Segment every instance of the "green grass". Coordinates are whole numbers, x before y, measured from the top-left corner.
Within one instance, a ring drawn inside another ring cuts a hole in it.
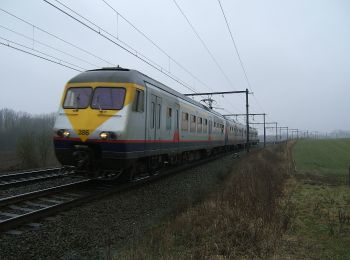
[[[308,252],[310,258],[325,259],[350,259],[350,188],[347,184],[347,176],[349,171],[350,159],[350,139],[332,139],[327,140],[299,140],[294,147],[293,152],[293,156],[296,163],[297,172],[296,176],[297,182],[294,197],[297,210],[294,234],[309,249],[303,251]]]
[[[299,140],[294,147],[293,154],[296,164],[298,171],[303,173],[324,174],[328,174],[347,175],[349,170],[350,162],[350,139],[327,139],[325,140]]]
[[[299,183],[294,195],[297,210],[296,217],[295,234],[303,243],[307,248],[311,248],[310,256],[321,259],[350,259],[350,223],[342,223],[339,220],[339,211],[343,213],[346,217],[350,217],[350,189],[346,186],[328,186],[301,184]]]

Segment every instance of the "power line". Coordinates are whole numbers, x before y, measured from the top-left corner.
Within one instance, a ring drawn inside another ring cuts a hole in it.
[[[46,47],[56,51],[64,54],[72,58],[79,60],[88,64],[95,67],[99,67],[97,65],[90,63],[90,62],[75,56],[64,51],[58,49],[50,45],[37,40],[21,33],[15,31],[11,29],[4,26],[0,25],[0,28],[2,28],[15,34],[22,37],[30,40],[34,42],[42,45]]]
[[[109,41],[140,60],[167,76],[186,88],[194,92],[197,92],[186,83],[182,81],[174,75],[166,71],[167,70],[160,66],[131,47],[129,46],[125,47],[116,41],[122,42],[110,33],[106,31],[99,26],[98,26],[88,19],[79,14],[59,1],[55,0],[57,2],[69,10],[89,23],[90,25],[59,7],[52,3],[46,0],[42,0],[64,14],[96,33],[102,37]],[[93,28],[93,26],[96,27],[97,28]]]
[[[96,27],[94,31],[106,38],[106,36],[102,34],[104,33],[108,35],[121,43],[126,46],[121,46],[121,45],[117,43],[118,46],[125,49],[127,51],[135,56],[138,56],[138,58],[142,58],[146,60],[148,63],[152,63],[152,65],[158,67],[158,70],[168,71],[154,61],[144,55],[129,44],[116,37],[112,34],[103,29],[99,26],[77,12],[58,0],[54,0],[65,8],[90,24],[90,26],[86,24],[83,25],[87,26],[90,30],[91,29],[91,25],[95,27]],[[45,0],[44,1],[72,18],[82,24],[84,24],[78,19],[77,19],[63,10],[51,3]],[[126,49],[128,48],[132,50],[132,51]],[[171,74],[169,71],[168,72]]]
[[[86,50],[81,48],[80,47],[69,42],[55,35],[50,32],[39,27],[30,22],[11,13],[5,10],[0,8],[0,12],[1,11],[10,16],[32,27],[36,29],[65,43],[90,55],[108,63],[112,65],[113,64]],[[40,44],[54,50],[62,53],[76,59],[97,67],[97,65],[91,63],[85,60],[58,49],[52,46],[37,40],[33,38],[13,30],[4,26],[0,26],[2,28],[20,36],[27,39]],[[13,41],[12,43],[32,51],[34,51],[51,58],[59,60],[61,62],[55,62],[55,61],[33,53],[28,51],[24,51],[21,49],[11,46],[8,44],[1,44],[14,49],[24,52],[31,55],[36,57],[43,58],[46,60],[53,62],[57,64],[62,65],[62,59],[55,57],[51,55],[51,56],[38,50],[34,50],[34,44],[32,48],[28,47],[17,43]],[[68,62],[64,61],[66,63],[71,65],[71,66],[64,66],[70,68],[73,66],[86,70],[83,68]],[[2,38],[9,43],[10,40]],[[75,70],[80,72],[82,70]],[[198,82],[200,80],[197,78]]]
[[[0,42],[1,45],[5,46],[24,53],[28,54],[47,61],[54,63],[58,65],[63,66],[70,69],[80,72],[82,72],[82,70],[77,69],[71,66],[70,65],[71,65],[75,66],[79,68],[80,67],[53,56],[46,54],[42,52],[36,51],[37,52],[47,56],[59,60],[57,61],[53,60],[48,58],[34,53],[29,51],[31,49],[31,48],[14,42],[4,38],[0,37],[0,39],[7,41],[7,43]],[[29,49],[29,50],[25,50],[14,46],[10,44],[10,42],[19,46]],[[69,64],[69,65],[63,64],[62,62]]]
[[[231,86],[234,90],[233,85],[233,84],[218,62],[215,57],[212,53],[207,45],[201,37],[186,15],[179,5],[176,1],[177,0],[173,0],[174,3],[191,28],[193,32],[201,43],[207,52],[218,68],[227,81]],[[229,102],[231,106],[240,111],[242,111],[236,108],[235,108],[231,102]]]
[[[143,58],[139,56],[140,52],[138,52],[133,48],[114,36],[114,35],[106,31],[99,26],[66,5],[57,0],[55,1],[90,24],[90,26],[81,20],[68,13],[52,3],[46,0],[43,1],[70,17],[83,25],[106,39],[110,41],[119,47],[146,63],[159,71],[172,79],[193,92],[197,92],[193,88],[189,87],[189,85],[173,75],[169,72],[168,72],[162,67],[143,55],[142,54]],[[134,53],[114,40],[110,38],[111,37],[124,44],[135,52]],[[197,77],[194,78],[201,82]],[[171,56],[168,53],[167,56]],[[97,27],[93,28],[92,26]],[[110,37],[106,36],[109,35]]]
[[[0,10],[8,15],[13,17],[20,21],[33,27],[33,32],[34,29],[38,30],[63,42],[92,56],[112,65],[112,63],[105,60],[92,53],[77,46],[43,29],[5,10],[0,8]],[[96,66],[96,65],[89,62],[66,52],[60,50],[49,45],[39,41],[15,31],[0,25],[3,28],[23,37],[26,38],[50,48],[69,56],[87,63],[91,65]],[[79,68],[86,70],[86,69],[65,61],[61,59],[33,49],[26,46],[24,47],[35,51],[49,57],[59,60],[60,62],[56,62],[47,58],[43,59],[62,65],[61,62],[65,62],[66,63]],[[210,89],[210,87],[208,86],[197,77],[181,65],[181,64],[170,57],[176,64],[180,66],[194,78]],[[40,58],[44,58],[41,56],[36,54],[30,53],[27,51],[19,50],[24,52]],[[14,47],[7,44],[1,44],[10,47]],[[127,19],[124,16],[123,19]],[[12,48],[17,50],[18,48]],[[70,68],[70,66],[64,66]],[[75,71],[81,71],[80,69]],[[13,42],[14,44],[18,43]],[[92,24],[96,26],[98,25]],[[4,40],[8,41],[7,39]],[[171,55],[166,54],[169,56]]]
[[[222,5],[220,1],[221,0],[217,0],[219,4],[221,11],[225,20],[226,25],[228,30],[235,50],[240,63],[242,69],[244,73],[245,78],[248,86],[253,93],[253,90],[248,77],[245,67],[242,60],[239,52],[235,41],[230,27],[226,16]],[[264,110],[260,104],[254,94],[253,96],[254,98],[262,110]]]
[[[222,6],[220,0],[217,0],[219,4],[223,15],[229,32],[230,34],[231,39],[235,49],[237,55],[241,66],[245,76],[245,78],[249,87],[251,91],[253,91],[249,80],[244,66],[241,58],[232,33],[229,25],[225,14]]]
[[[70,63],[59,58],[40,51],[34,49],[34,42],[38,43],[51,49],[55,50],[71,57],[79,60],[94,66],[97,66],[89,62],[80,58],[58,49],[52,46],[42,42],[34,39],[34,33],[33,38],[8,28],[0,25],[2,28],[29,40],[33,41],[33,47],[31,48],[9,40],[4,38],[0,38],[8,42],[6,43],[1,43],[1,45],[8,47],[13,49],[42,59],[74,70],[80,72],[86,69],[74,64]],[[20,21],[33,27],[33,32],[34,32],[34,28],[63,42],[90,55],[108,63],[109,62],[101,58],[96,55],[89,52],[51,33],[9,12],[5,10],[0,8],[0,12],[1,11]],[[9,44],[10,43],[20,46],[29,50],[29,51],[24,50]],[[43,55],[43,56],[36,54],[30,51],[34,51]],[[200,81],[197,77],[192,74],[193,77]],[[81,69],[72,68],[72,66],[74,66]],[[204,86],[205,84],[203,81],[202,83]],[[55,61],[55,59],[59,61]],[[63,64],[63,62],[67,64]]]
[[[192,24],[186,15],[176,1],[177,0],[173,0],[174,3],[179,10],[180,12],[187,22],[196,36],[202,44],[214,62],[231,86],[233,86],[232,82],[230,80],[218,62],[206,44]]]
[[[119,16],[146,39],[155,47],[169,59],[191,76],[200,83],[204,86],[208,88],[209,90],[214,91],[213,89],[196,76],[186,68],[179,62],[172,58],[169,53],[168,53],[156,43],[148,36],[142,31],[138,28],[124,16],[113,7],[106,0],[102,0],[107,6],[117,14],[117,18]],[[237,108],[232,105],[232,103],[228,102],[234,109],[238,110]]]
[[[210,87],[186,68],[179,62],[172,58],[169,53],[168,53],[162,48],[157,44],[148,36],[142,31],[138,28],[132,23],[124,16],[108,3],[107,1],[103,0],[102,0],[105,4],[132,27],[138,32],[146,39],[155,47],[166,56],[173,62],[182,69],[196,80],[209,89],[212,90],[212,88]]]
[[[38,30],[54,38],[71,46],[87,54],[104,62],[110,65],[115,65],[115,64],[108,61],[86,50],[66,40],[43,29],[31,23],[26,20],[15,15],[1,8],[0,7],[0,11],[1,11],[14,18],[30,26],[31,26],[37,30]]]

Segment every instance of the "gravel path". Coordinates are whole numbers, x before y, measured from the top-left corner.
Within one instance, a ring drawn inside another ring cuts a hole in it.
[[[114,195],[99,201],[95,201],[90,204],[79,207],[42,221],[40,226],[35,228],[26,227],[21,229],[22,233],[18,235],[0,234],[0,259],[97,259],[104,258],[110,249],[114,254],[127,243],[135,240],[151,227],[199,199],[202,195],[219,186],[220,182],[227,173],[234,161],[233,156],[230,155],[198,167],[164,178],[129,191]]]

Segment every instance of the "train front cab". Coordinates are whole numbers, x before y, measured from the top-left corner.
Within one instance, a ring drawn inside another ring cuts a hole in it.
[[[92,82],[88,83],[68,83],[65,88],[56,120],[54,128],[55,135],[54,142],[56,157],[62,165],[75,166],[85,171],[92,171],[95,169],[115,169],[123,167],[123,164],[137,154],[137,152],[144,151],[143,143],[144,133],[128,132],[129,123],[133,124],[144,121],[143,108],[141,108],[145,87],[131,83]],[[129,144],[130,135],[134,135],[133,139],[141,140],[141,147],[134,144],[131,148]],[[133,118],[130,123],[129,117],[133,111]],[[138,146],[138,150],[130,150]]]

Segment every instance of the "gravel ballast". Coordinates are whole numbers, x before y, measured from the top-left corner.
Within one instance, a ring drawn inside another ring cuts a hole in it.
[[[75,177],[63,176],[65,177],[60,177],[37,182],[35,183],[31,183],[20,186],[9,188],[2,190],[0,190],[0,199],[7,197],[26,193],[49,188],[57,186],[71,183],[79,181],[85,179],[80,177]]]
[[[95,201],[41,221],[39,227],[24,227],[19,229],[23,233],[16,235],[0,234],[0,259],[98,259],[117,252],[128,243],[135,241],[153,226],[184,208],[186,205],[190,205],[214,189],[220,187],[220,182],[232,166],[234,160],[232,155],[228,155],[222,158],[168,177],[149,183],[137,188]]]

